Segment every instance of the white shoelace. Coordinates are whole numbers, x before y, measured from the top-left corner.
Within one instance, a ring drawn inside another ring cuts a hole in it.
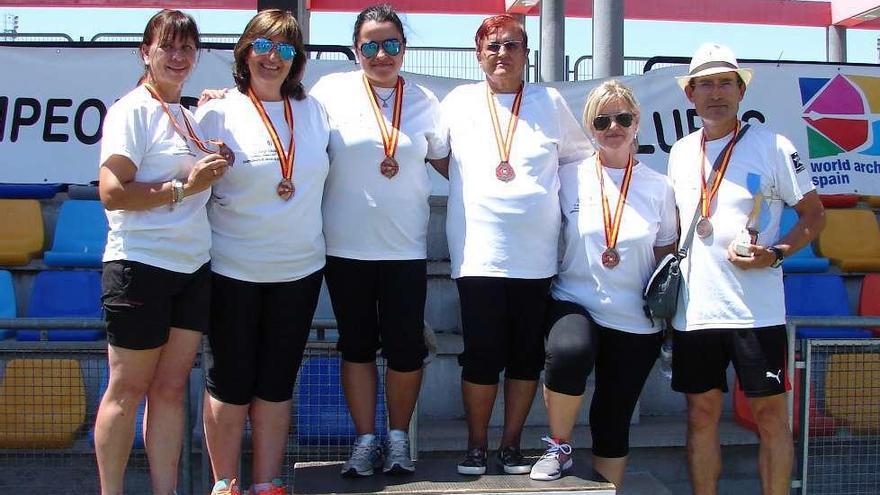
[[[353,447],[351,458],[358,460],[370,460],[370,455],[375,446],[371,444],[369,445],[363,445],[355,443]]]
[[[549,437],[543,437],[542,440],[548,443],[548,448],[544,455],[542,455],[541,459],[548,458],[558,458],[560,452],[566,455],[571,455],[572,451],[572,447],[566,443],[560,443],[556,442],[553,438]]]
[[[409,456],[409,446],[407,440],[391,440],[388,442],[389,446],[389,453],[391,457],[402,456]]]

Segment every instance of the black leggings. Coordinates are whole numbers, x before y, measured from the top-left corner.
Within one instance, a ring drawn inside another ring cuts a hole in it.
[[[550,304],[548,328],[546,340],[545,385],[552,391],[568,395],[583,395],[587,377],[595,363],[596,385],[590,409],[590,425],[593,443],[592,451],[594,455],[607,458],[618,458],[628,455],[630,420],[644,384],[657,358],[662,340],[662,333],[636,334],[602,327],[588,318],[585,309],[571,302],[553,300]]]

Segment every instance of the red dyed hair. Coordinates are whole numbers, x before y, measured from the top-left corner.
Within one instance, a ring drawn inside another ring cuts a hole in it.
[[[481,49],[482,43],[489,35],[498,30],[510,27],[520,30],[522,34],[523,44],[524,49],[528,49],[528,37],[523,25],[514,16],[507,14],[501,14],[484,19],[477,31],[475,37],[475,41],[477,52]]]

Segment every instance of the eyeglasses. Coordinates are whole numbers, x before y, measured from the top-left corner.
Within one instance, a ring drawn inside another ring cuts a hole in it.
[[[373,58],[378,54],[380,47],[388,56],[395,56],[399,54],[401,50],[402,44],[401,39],[393,38],[379,42],[373,41],[366,42],[360,45],[360,51],[363,56],[369,59]]]
[[[592,123],[594,128],[599,131],[604,131],[610,127],[613,119],[617,124],[625,128],[629,127],[633,124],[634,114],[627,112],[615,113],[617,114],[600,115],[594,118]]]
[[[264,38],[256,38],[251,44],[254,54],[259,56],[268,54],[274,48],[279,57],[284,61],[289,61],[293,59],[296,54],[296,49],[292,44],[281,42],[277,42]]]
[[[486,49],[493,53],[499,53],[502,47],[508,52],[514,51],[519,49],[523,44],[523,40],[508,40],[510,41],[498,42],[490,42],[486,44]]]

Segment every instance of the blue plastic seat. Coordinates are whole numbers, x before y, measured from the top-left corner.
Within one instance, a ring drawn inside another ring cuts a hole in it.
[[[788,316],[852,316],[854,312],[850,308],[843,278],[837,275],[827,274],[801,274],[799,275],[786,275],[784,279],[786,312]],[[830,327],[805,327],[797,328],[797,338],[869,338],[873,335],[869,330],[858,328]]]
[[[14,318],[17,316],[16,305],[16,299],[10,271],[0,270],[0,318]],[[7,329],[0,329],[0,340],[10,337],[14,332]]]
[[[4,183],[0,185],[0,198],[15,199],[48,199],[53,198],[56,194],[64,189],[64,185],[60,184],[20,184]]]
[[[815,253],[811,244],[808,244],[795,253],[785,258],[782,266],[785,273],[817,273],[826,272],[830,265],[830,261],[826,258],[822,257],[818,257]],[[787,207],[782,210],[780,229],[780,237],[784,236],[791,230],[798,220],[798,216],[796,212],[793,208]]]
[[[352,444],[356,437],[356,431],[347,406],[340,380],[341,359],[337,357],[322,357],[310,357],[300,366],[298,382],[295,391],[296,411],[296,430],[297,440],[300,445],[345,446]],[[377,391],[375,430],[377,437],[386,433],[386,412],[383,381],[379,379]]]
[[[99,201],[85,200],[67,200],[62,204],[56,225],[52,249],[44,253],[43,259],[46,265],[53,266],[84,267],[100,267],[108,231],[108,224],[103,206]]]
[[[101,273],[96,271],[45,271],[37,274],[34,280],[27,317],[69,317],[98,318],[102,317],[101,294]],[[96,329],[80,330],[47,330],[48,340],[61,341],[90,341],[99,340],[104,337],[104,331]],[[16,335],[16,339],[22,341],[33,341],[40,340],[40,330],[19,330]]]

